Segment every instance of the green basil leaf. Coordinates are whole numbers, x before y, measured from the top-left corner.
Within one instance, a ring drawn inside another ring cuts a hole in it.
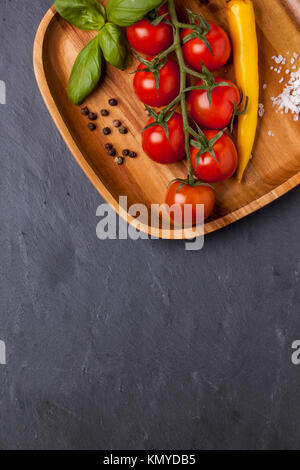
[[[101,47],[105,60],[114,66],[124,71],[128,64],[129,53],[126,41],[123,32],[120,27],[114,24],[110,23],[106,23],[99,33],[99,39]]]
[[[105,22],[105,9],[101,3],[97,0],[55,0],[55,7],[59,14],[66,20],[73,25],[77,27],[82,30],[100,30],[103,26]]]
[[[75,104],[81,104],[86,97],[91,93],[100,80],[102,61],[102,56],[98,34],[80,53],[75,61],[68,85],[68,94],[71,101]]]
[[[145,16],[152,10],[160,6],[165,0],[109,0],[106,8],[108,20],[109,21],[123,27],[129,26],[139,21]]]

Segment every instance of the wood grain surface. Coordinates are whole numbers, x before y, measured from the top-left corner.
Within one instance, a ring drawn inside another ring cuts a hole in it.
[[[168,182],[176,177],[184,177],[187,173],[187,162],[165,166],[154,163],[144,154],[141,145],[141,131],[147,119],[143,105],[135,98],[132,87],[133,76],[128,73],[137,68],[133,57],[130,66],[124,73],[108,65],[106,69],[105,79],[85,103],[93,111],[98,113],[97,129],[93,134],[88,130],[86,118],[80,114],[80,108],[70,103],[66,92],[69,75],[76,57],[80,51],[95,34],[78,30],[64,21],[52,7],[46,14],[37,32],[34,48],[34,67],[38,84],[50,113],[67,144],[80,166],[105,200],[126,220],[152,236],[167,238],[191,238],[195,232],[184,233],[173,228],[163,231],[160,227],[152,226],[149,220],[142,224],[137,224],[134,218],[118,205],[119,196],[128,196],[128,205],[143,203],[150,209],[151,204],[163,204]],[[299,122],[294,122],[292,116],[276,113],[271,101],[271,96],[276,96],[282,91],[283,85],[278,83],[280,76],[270,70],[273,55],[299,52],[299,33],[295,16],[291,16],[283,0],[254,0],[256,14],[260,57],[261,102],[265,107],[265,115],[260,119],[253,156],[242,185],[233,178],[215,185],[217,203],[213,214],[205,225],[205,232],[210,233],[242,218],[268,204],[300,183],[300,145]],[[217,22],[227,30],[225,11],[225,0],[215,0],[205,7],[195,0],[185,0],[184,5]],[[107,156],[103,146],[107,142],[113,143],[119,153],[126,147],[136,151],[138,159],[127,159],[123,166],[118,167],[112,158]],[[106,126],[112,127],[112,119],[120,119],[129,129],[128,135],[122,137],[116,129],[107,139],[100,130]],[[99,109],[108,107],[107,101],[113,97],[118,99],[119,106],[111,109],[110,117],[100,117]],[[217,74],[234,80],[234,66],[230,63]],[[177,2],[179,14],[184,15],[182,2]],[[275,136],[267,135],[270,129]]]

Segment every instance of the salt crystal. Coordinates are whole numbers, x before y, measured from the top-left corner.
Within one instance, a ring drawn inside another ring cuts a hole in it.
[[[298,53],[294,52],[293,55],[295,59],[298,59],[299,55]]]
[[[283,59],[284,61],[284,57],[280,54],[278,57],[274,56],[272,58],[275,62],[275,63],[279,64],[282,63]]]
[[[275,68],[272,66],[271,65],[270,70],[273,70]]]
[[[259,117],[263,117],[264,113],[265,113],[264,104],[260,103],[259,106],[258,113]]]
[[[294,116],[293,120],[296,122],[299,120],[299,115],[298,114]]]
[[[279,81],[279,83],[282,83],[284,80],[283,76]]]
[[[267,89],[267,84],[263,84],[263,89]]]
[[[271,138],[272,137],[275,135],[270,129],[268,132],[268,134]]]
[[[295,58],[291,58],[290,63],[293,64],[295,63]]]
[[[292,70],[296,70],[297,68],[295,64],[292,68]]]
[[[290,73],[290,70],[288,68],[285,73],[288,74]]]

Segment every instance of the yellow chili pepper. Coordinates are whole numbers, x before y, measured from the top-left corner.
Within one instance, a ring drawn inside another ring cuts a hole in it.
[[[239,116],[237,142],[239,157],[239,164],[237,174],[238,181],[241,182],[245,171],[250,159],[255,139],[258,116],[259,90],[258,51],[255,16],[253,4],[251,0],[230,0],[226,7],[233,49],[235,71],[237,84],[241,89],[243,93],[243,107],[245,104],[246,95],[249,99],[248,107],[245,114]]]

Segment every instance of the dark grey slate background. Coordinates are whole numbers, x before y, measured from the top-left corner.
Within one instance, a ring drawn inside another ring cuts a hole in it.
[[[300,442],[300,368],[291,364],[291,343],[300,337],[299,285],[300,275],[299,235],[300,193],[297,189],[255,215],[206,238],[205,249],[200,252],[186,252],[181,242],[155,241],[99,241],[96,237],[96,208],[102,200],[74,161],[50,118],[37,89],[32,68],[32,47],[36,28],[52,0],[0,0],[0,78],[7,83],[7,106],[0,106],[0,242],[1,246],[0,339],[6,340],[8,365],[0,367],[0,449],[196,449],[298,449]]]

